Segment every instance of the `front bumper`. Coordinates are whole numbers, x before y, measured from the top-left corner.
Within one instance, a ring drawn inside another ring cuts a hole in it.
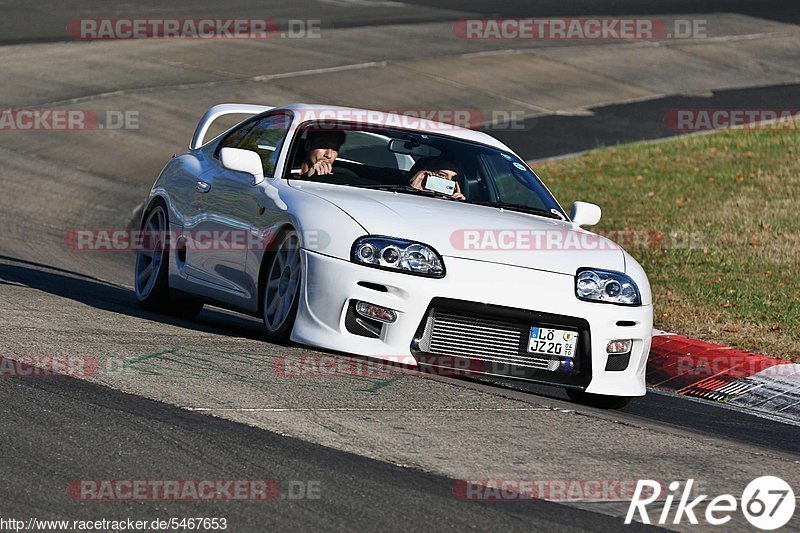
[[[645,369],[652,333],[652,306],[628,307],[581,301],[574,297],[574,276],[486,262],[446,257],[448,272],[446,278],[434,279],[375,269],[305,250],[303,254],[304,271],[302,297],[292,335],[293,341],[343,352],[414,365],[417,360],[412,352],[412,343],[426,317],[433,300],[471,302],[516,310],[524,314],[570,317],[588,324],[589,345],[585,347],[587,360],[581,379],[565,380],[555,373],[537,372],[533,380],[583,389],[590,393],[623,396],[640,396],[645,394]],[[360,300],[396,310],[397,322],[383,326],[377,339],[351,333],[345,325],[351,300]],[[613,370],[606,352],[606,344],[612,339],[633,339],[633,348],[624,370]]]

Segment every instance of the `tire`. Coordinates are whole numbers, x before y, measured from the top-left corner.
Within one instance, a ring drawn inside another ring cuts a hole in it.
[[[204,303],[187,298],[179,298],[171,295],[168,282],[169,260],[168,234],[169,228],[166,207],[162,202],[158,202],[144,217],[141,229],[145,232],[146,238],[141,249],[137,253],[134,271],[134,285],[136,297],[139,306],[145,310],[169,314],[188,319],[195,318],[201,311]]]
[[[273,253],[269,254],[268,259],[269,263],[264,280],[263,317],[266,338],[269,342],[284,343],[288,341],[293,328],[299,304],[299,297],[302,279],[302,266],[300,254],[300,241],[297,232],[293,230],[289,230],[282,233],[277,240],[278,245]]]
[[[566,393],[572,402],[602,409],[620,409],[628,405],[633,397],[594,394],[572,389],[566,389]]]

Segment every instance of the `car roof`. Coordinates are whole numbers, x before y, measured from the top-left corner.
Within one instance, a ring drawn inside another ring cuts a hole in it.
[[[301,121],[312,120],[320,120],[350,122],[358,122],[367,125],[432,133],[466,141],[476,142],[506,151],[512,151],[509,147],[493,137],[484,133],[450,124],[416,117],[411,115],[404,115],[382,111],[347,107],[315,104],[296,103],[278,107],[273,110],[289,110],[299,116]]]

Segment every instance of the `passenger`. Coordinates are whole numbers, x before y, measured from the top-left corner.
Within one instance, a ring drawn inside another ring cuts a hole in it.
[[[434,176],[456,182],[454,191],[450,196],[455,199],[460,200],[465,200],[465,196],[462,193],[459,184],[460,172],[457,170],[458,166],[442,158],[426,158],[418,161],[410,171],[413,174],[409,184],[413,188],[420,190],[431,190],[425,188],[426,182],[429,176]]]

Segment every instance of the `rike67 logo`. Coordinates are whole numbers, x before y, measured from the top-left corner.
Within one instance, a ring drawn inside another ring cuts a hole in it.
[[[717,526],[727,524],[739,508],[750,525],[762,530],[775,530],[787,524],[794,514],[796,502],[794,493],[790,485],[780,478],[772,476],[764,476],[755,479],[746,486],[739,501],[732,494],[722,494],[708,501],[709,495],[702,494],[692,499],[694,479],[687,480],[681,491],[681,482],[675,480],[669,484],[667,494],[662,496],[662,488],[659,482],[651,480],[638,480],[624,523],[629,525],[637,514],[640,521],[645,524],[652,524],[649,511],[657,511],[656,524],[667,525],[672,514],[671,524],[681,524],[684,518],[693,525],[699,524],[698,516],[704,518],[706,523]],[[673,503],[676,499],[678,504],[673,513]],[[705,507],[704,513],[699,512],[701,507]]]

